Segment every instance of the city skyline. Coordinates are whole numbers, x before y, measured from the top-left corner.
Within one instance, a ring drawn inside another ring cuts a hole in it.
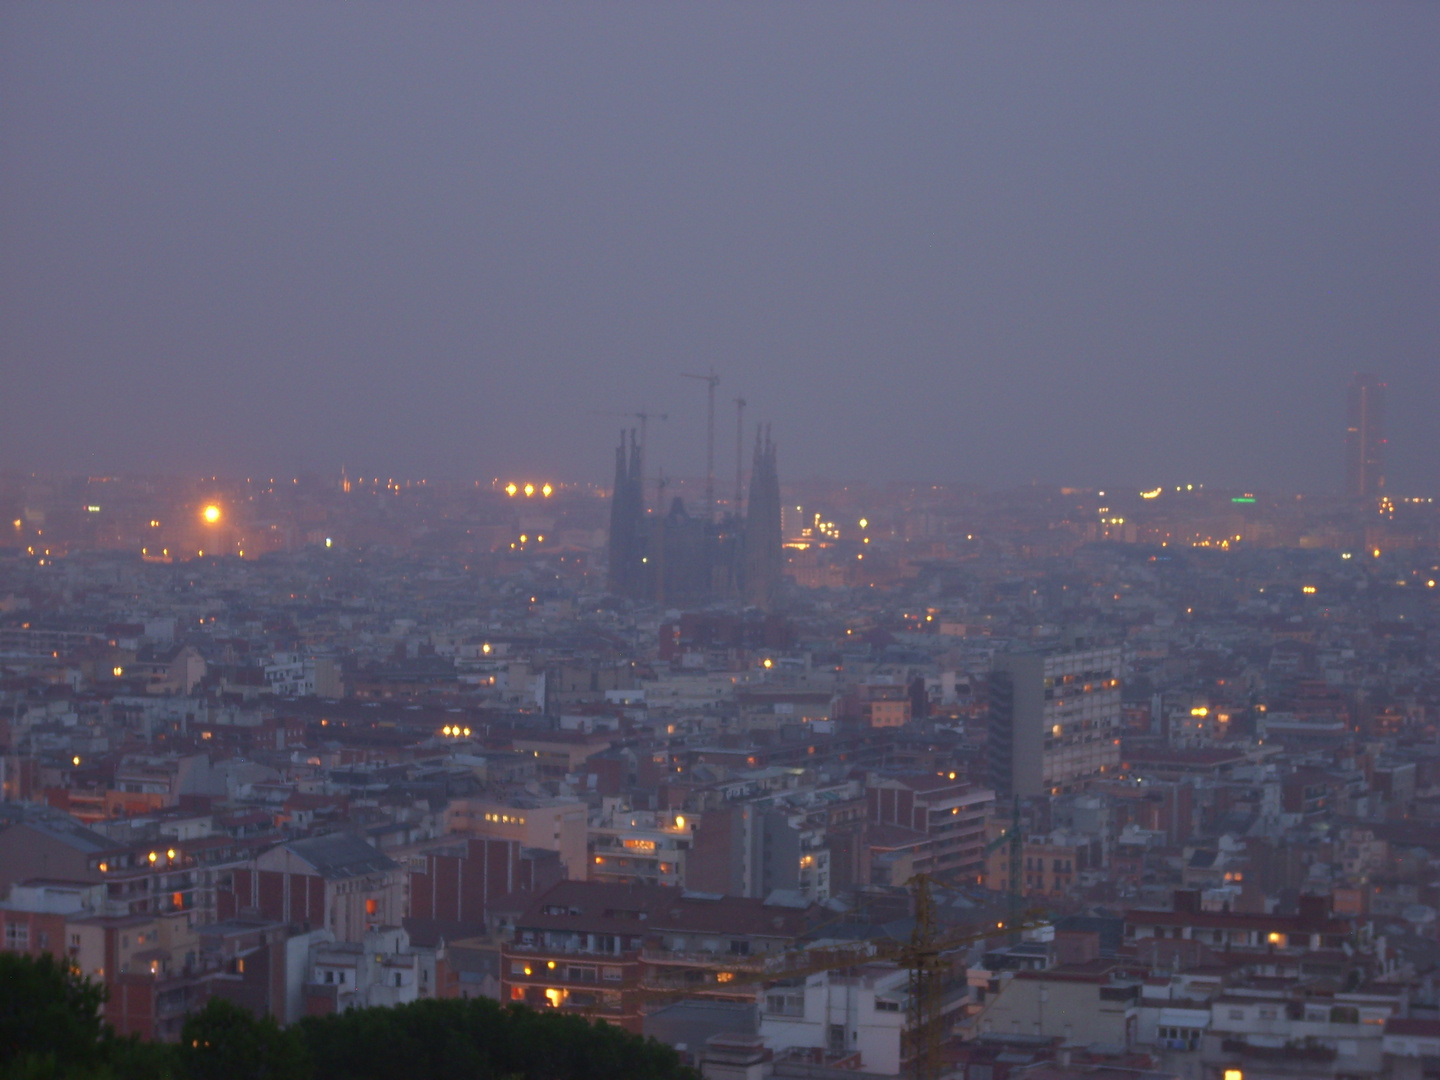
[[[1245,490],[1354,498],[1378,498],[1384,495],[1390,458],[1386,426],[1388,384],[1374,373],[1355,373],[1346,387],[1344,421],[1338,437],[1340,481],[1327,488],[1297,490],[1242,482],[1208,484],[1213,490]],[[433,483],[472,485],[507,492],[510,496],[546,497],[562,488],[608,490],[593,478],[560,475],[555,471],[520,467],[504,477],[485,478],[449,474],[443,469],[429,476],[395,475],[382,470],[370,476],[353,476],[343,463],[338,470],[280,469],[281,481],[292,472],[301,472],[307,483],[335,481],[348,493],[353,486],[391,489]],[[658,481],[670,487],[672,497],[684,499],[692,511],[706,504],[701,493],[713,490],[713,480],[702,473],[687,475],[668,472],[665,460],[653,461],[642,453],[634,460],[640,504],[650,509],[661,509],[658,490],[653,499],[648,494]],[[1066,483],[1063,478],[1005,484],[945,479],[934,486],[992,490],[1037,485],[1094,490],[1105,487],[1167,490],[1178,476],[1158,477],[1152,469],[1140,483],[1098,479],[1085,486]],[[864,485],[872,481],[846,476],[813,475],[797,479],[802,483],[846,483]],[[115,475],[150,476],[179,481],[194,474],[174,471],[152,473],[117,471]],[[747,431],[755,430],[757,441],[770,425],[762,423],[745,427],[742,401],[737,433],[743,439]],[[747,483],[751,473],[743,465],[745,447],[742,443],[737,454],[737,483]],[[1388,493],[1402,500],[1432,497],[1418,486],[1406,491]],[[893,477],[878,483],[931,483],[931,477]],[[231,484],[243,482],[239,474],[210,474],[209,480]],[[717,509],[732,507],[722,485],[712,503]],[[60,478],[79,474],[34,469],[30,475]],[[245,485],[278,483],[275,477],[243,477]],[[1175,489],[1204,488],[1207,482],[1188,479]],[[632,414],[606,414],[668,419],[668,415],[644,411]],[[632,428],[628,436],[636,448],[643,448],[644,439]],[[1182,477],[1194,477],[1195,470],[1185,470]],[[8,469],[13,477],[24,470]],[[698,429],[690,437],[701,439]]]
[[[1095,1080],[1413,1080],[1440,1077],[1440,124],[1440,3],[1268,3],[637,3],[350,5],[304,0],[166,4],[0,4],[0,1075],[528,1080]]]

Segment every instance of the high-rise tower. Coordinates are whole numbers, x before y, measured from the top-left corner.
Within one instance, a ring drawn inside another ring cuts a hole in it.
[[[780,492],[776,449],[767,423],[762,434],[757,428],[757,433],[744,533],[745,540],[744,595],[747,602],[767,610],[776,599],[783,570]]]
[[[991,785],[1000,797],[1057,795],[1114,770],[1120,761],[1121,692],[1120,687],[1122,652],[1118,646],[1109,646],[1071,651],[1006,652],[993,657],[990,678],[987,754]]]
[[[614,486],[612,492],[609,537],[609,591],[617,595],[634,595],[641,587],[643,538],[641,534],[644,513],[643,464],[639,446],[631,430],[628,451],[624,432],[617,448]]]
[[[1376,498],[1384,492],[1384,453],[1386,441],[1383,432],[1385,383],[1375,374],[1356,373],[1349,384],[1347,399],[1347,425],[1345,447],[1345,492],[1351,498]]]

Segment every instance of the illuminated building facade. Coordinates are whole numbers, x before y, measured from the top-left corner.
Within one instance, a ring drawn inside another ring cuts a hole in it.
[[[1347,423],[1345,447],[1345,493],[1352,498],[1376,498],[1384,491],[1384,401],[1386,384],[1375,374],[1357,373],[1350,382],[1347,395]]]
[[[995,658],[990,679],[988,754],[991,783],[1000,797],[1059,794],[1072,789],[1081,781],[1114,772],[1120,761],[1121,703],[1121,650],[1118,646],[1057,653],[1005,653]]]
[[[759,899],[690,892],[672,886],[563,880],[532,901],[517,919],[513,938],[501,944],[501,1000],[605,1020],[635,1034],[641,1033],[648,986],[686,987],[686,996],[742,1002],[755,1000],[754,983],[735,979],[736,970],[793,947],[797,938],[812,925],[812,908],[767,903]]]

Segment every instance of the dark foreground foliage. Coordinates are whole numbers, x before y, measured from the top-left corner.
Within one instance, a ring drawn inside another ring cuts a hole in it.
[[[52,959],[0,954],[0,1076],[8,1080],[401,1080],[696,1080],[671,1048],[580,1017],[500,1005],[488,999],[428,1000],[398,1007],[355,1010],[341,1015],[307,1018],[288,1030],[219,998],[187,1021],[179,1046],[116,1037],[99,1016],[104,990]]]

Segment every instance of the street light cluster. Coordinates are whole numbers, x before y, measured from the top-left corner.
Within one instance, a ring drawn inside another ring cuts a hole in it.
[[[504,489],[508,496],[513,497],[522,493],[526,497],[533,497],[537,491],[544,497],[549,498],[553,493],[554,489],[550,483],[545,483],[537,487],[534,483],[528,482],[520,485],[512,481],[507,484]]]

